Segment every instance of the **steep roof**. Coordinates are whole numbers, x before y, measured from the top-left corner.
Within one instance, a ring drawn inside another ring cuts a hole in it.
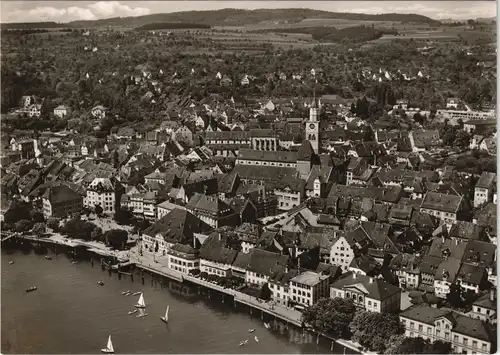
[[[269,276],[273,275],[273,271],[276,266],[284,266],[288,265],[289,260],[289,256],[275,253],[264,250],[254,248],[250,251],[251,255],[250,262],[246,270]]]
[[[200,249],[200,258],[210,261],[219,263],[227,265],[232,265],[238,253],[238,251],[231,249],[225,247],[225,243],[220,239],[220,235],[214,234],[207,238]]]
[[[53,204],[61,203],[68,201],[81,200],[82,198],[81,196],[66,185],[56,185],[48,188],[45,192],[42,197],[47,199]]]
[[[187,244],[191,243],[194,233],[202,233],[210,231],[211,227],[188,211],[175,208],[174,210],[157,221],[144,231],[144,234],[154,237],[159,234],[162,235],[165,240],[170,243],[183,243]]]
[[[304,140],[301,145],[298,151],[296,156],[296,160],[303,161],[309,161],[314,157],[315,153],[309,140]]]
[[[480,177],[476,184],[475,188],[481,188],[488,189],[492,187],[494,182],[496,178],[496,174],[491,172],[483,172]]]
[[[421,207],[422,208],[441,211],[451,213],[457,213],[459,208],[462,201],[462,196],[452,195],[443,194],[435,192],[428,192],[425,196],[422,202]]]
[[[354,273],[349,272],[332,284],[331,288],[341,289],[358,285],[361,285],[367,292],[367,297],[369,297],[378,300],[384,300],[390,297],[396,293],[401,292],[400,288],[386,282],[380,279],[367,276],[363,275],[358,275]]]

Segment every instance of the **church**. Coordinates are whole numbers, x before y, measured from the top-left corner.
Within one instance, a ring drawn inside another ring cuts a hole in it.
[[[326,184],[333,179],[333,167],[328,155],[321,157],[321,134],[319,116],[319,104],[314,98],[309,110],[309,118],[305,123],[304,131],[305,137],[298,151],[265,151],[253,149],[240,149],[236,162],[235,170],[243,182],[260,184],[273,189],[278,198],[278,209],[287,210],[296,207],[308,197],[315,196],[320,197],[324,195]]]

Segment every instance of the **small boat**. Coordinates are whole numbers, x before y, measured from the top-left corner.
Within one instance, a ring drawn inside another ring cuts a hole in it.
[[[167,306],[165,314],[162,318],[161,316],[160,318],[163,322],[168,323],[168,318],[169,306]]]
[[[259,342],[259,340],[257,336],[255,336],[254,339],[256,342]]]
[[[146,307],[143,294],[141,293],[140,297],[137,304],[136,303],[135,307],[140,308],[144,308]]]
[[[239,343],[239,345],[240,347],[246,344],[244,341],[243,341]]]
[[[132,291],[128,290],[126,291],[121,292],[121,295],[126,295]]]
[[[49,256],[47,255],[46,254],[45,259],[50,260],[51,260],[53,259]]]
[[[248,343],[248,339],[246,340],[244,340],[244,344],[247,344]]]
[[[136,309],[133,310],[128,312],[128,315],[131,315],[137,313],[138,310]]]
[[[104,282],[102,281],[98,281],[97,284],[101,286],[104,286]]]
[[[138,295],[142,293],[141,291],[137,292],[132,293],[132,296],[134,296]],[[132,292],[130,291],[129,291],[130,293]]]
[[[270,329],[270,324],[268,323],[264,323],[264,327],[267,329]]]
[[[114,353],[113,343],[112,345],[111,336],[110,334],[108,338],[107,347],[103,349],[101,349],[101,353],[112,354]]]
[[[149,313],[143,313],[138,315],[137,314],[136,318],[141,318],[145,317],[149,315]]]
[[[38,289],[36,288],[38,287],[34,286],[32,287],[31,287],[27,289],[26,290],[27,294],[28,292],[32,292]]]
[[[249,329],[248,332],[251,333],[255,332],[255,329]]]
[[[9,265],[13,265],[14,263],[14,261],[9,261]]]
[[[72,264],[78,264],[80,262],[77,261],[73,261]]]

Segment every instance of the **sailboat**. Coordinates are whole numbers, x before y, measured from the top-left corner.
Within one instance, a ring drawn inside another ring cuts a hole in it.
[[[111,336],[110,334],[108,338],[107,347],[103,349],[101,349],[101,353],[112,354],[114,353],[113,343],[112,345]]]
[[[136,303],[135,307],[140,308],[144,308],[146,307],[143,294],[141,293],[140,297],[137,304]]]
[[[137,313],[138,310],[136,309],[130,311],[129,310],[128,315],[131,315]]]
[[[168,323],[168,318],[169,306],[167,306],[166,311],[164,317],[159,318],[163,321],[163,322]]]
[[[268,323],[264,323],[264,325],[266,329],[270,329],[270,324]]]
[[[259,342],[259,340],[257,336],[255,336],[254,339],[256,342]]]
[[[141,318],[145,317],[149,315],[149,313],[146,313],[144,309],[140,309],[139,311],[139,315],[136,316],[136,318]]]

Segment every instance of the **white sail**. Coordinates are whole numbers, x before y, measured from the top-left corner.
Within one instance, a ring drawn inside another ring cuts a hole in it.
[[[169,306],[167,306],[165,314],[165,321],[169,321],[168,320]]]
[[[107,346],[107,350],[111,351],[109,352],[114,352],[113,344],[112,343],[111,339],[111,335],[109,335],[108,340]]]
[[[145,307],[145,303],[144,298],[142,292],[141,294],[138,302],[138,306],[139,305],[143,307]]]

